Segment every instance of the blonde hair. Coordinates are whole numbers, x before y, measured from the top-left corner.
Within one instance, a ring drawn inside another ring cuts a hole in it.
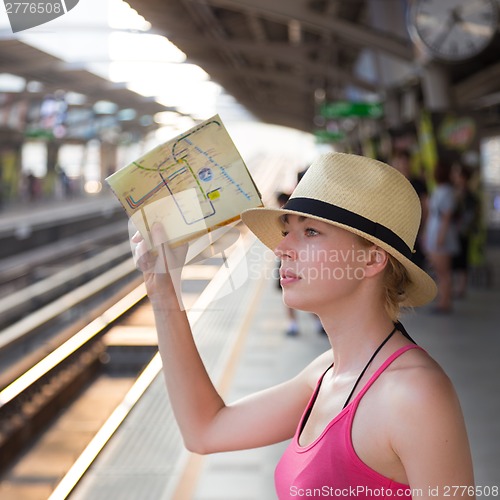
[[[382,280],[384,299],[384,303],[385,309],[392,321],[397,321],[401,312],[401,303],[408,297],[406,292],[411,282],[409,274],[404,266],[395,258],[391,255],[387,253],[388,261],[384,271]],[[358,236],[364,246],[373,246],[374,243],[361,236]]]
[[[400,304],[407,298],[406,291],[411,283],[411,280],[407,271],[403,265],[391,255],[388,255],[388,261],[385,269],[382,283],[384,287],[385,301],[385,308],[388,314],[393,321],[397,321],[399,317],[401,310]]]

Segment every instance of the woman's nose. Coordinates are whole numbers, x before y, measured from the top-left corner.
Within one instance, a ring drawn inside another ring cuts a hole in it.
[[[274,252],[277,257],[282,260],[286,258],[291,259],[295,258],[296,253],[291,247],[289,235],[285,235],[282,239],[279,244],[275,247]]]

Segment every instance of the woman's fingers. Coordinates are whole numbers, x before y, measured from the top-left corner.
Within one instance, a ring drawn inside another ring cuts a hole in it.
[[[179,245],[171,246],[168,241],[163,225],[159,223],[154,223],[151,229],[151,240],[157,252],[165,258],[167,267],[170,272],[177,270],[182,269],[185,263],[187,253],[189,246],[187,243]]]
[[[150,237],[145,240],[140,232],[136,231],[130,239],[131,243],[134,262],[137,268],[143,272],[158,274],[169,272],[177,279],[180,279],[180,275],[185,262],[188,248],[188,244],[179,245],[174,247],[169,246],[165,230],[161,224],[155,223],[151,229]],[[146,241],[151,241],[153,245],[152,249]]]
[[[158,247],[163,244],[168,242],[168,238],[165,231],[163,225],[160,223],[156,222],[152,225],[151,230],[151,236],[152,242],[155,247]]]
[[[134,243],[140,243],[143,239],[143,238],[139,231],[137,230],[133,236],[131,237],[131,241]]]
[[[143,272],[151,272],[155,267],[156,262],[158,254],[155,250],[150,250],[142,238],[135,246],[133,250],[133,254],[134,262],[137,268]]]

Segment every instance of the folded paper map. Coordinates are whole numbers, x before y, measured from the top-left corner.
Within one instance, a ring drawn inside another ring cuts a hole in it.
[[[178,136],[160,145],[131,164],[119,170],[105,179],[146,241],[150,241],[150,230],[154,223],[162,223],[169,244],[173,246],[192,240],[217,228],[238,220],[242,210],[262,206],[261,196],[250,174],[218,115],[216,115]]]

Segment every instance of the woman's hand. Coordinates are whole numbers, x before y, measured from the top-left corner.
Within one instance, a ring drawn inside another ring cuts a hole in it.
[[[143,272],[147,292],[154,308],[184,310],[181,291],[181,276],[188,248],[188,244],[172,247],[166,243],[167,239],[162,224],[154,224],[151,230],[151,246],[147,243],[137,230],[131,238],[131,244],[134,261],[138,269]]]

